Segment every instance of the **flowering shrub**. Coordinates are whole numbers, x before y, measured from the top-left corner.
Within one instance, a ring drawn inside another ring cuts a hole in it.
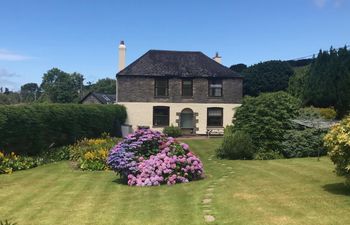
[[[69,147],[70,159],[77,162],[77,166],[81,169],[86,170],[107,170],[108,168],[106,161],[109,151],[115,144],[118,139],[107,136],[109,135],[105,135],[101,138],[95,139],[84,139]]]
[[[110,151],[107,162],[110,168],[117,172],[128,185],[145,186],[156,186],[162,184],[166,184],[171,185],[177,183],[183,183],[202,178],[204,176],[203,171],[203,166],[200,160],[193,153],[189,151],[189,146],[186,144],[177,142],[174,138],[168,137],[160,132],[151,130],[141,129],[132,134],[129,135],[120,142]]]
[[[38,158],[27,157],[19,156],[17,155],[13,152],[9,154],[6,154],[0,151],[0,174],[10,174],[15,171],[28,169],[31,168],[35,167],[42,164],[42,159]]]
[[[328,149],[328,153],[331,159],[336,166],[336,171],[339,176],[345,176],[348,180],[349,185],[350,183],[350,117],[347,117],[339,123],[332,127],[330,131],[326,135],[324,138],[324,144]]]

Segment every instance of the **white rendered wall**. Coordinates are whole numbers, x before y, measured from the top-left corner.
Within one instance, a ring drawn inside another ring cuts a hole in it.
[[[119,102],[118,104],[124,105],[127,110],[127,119],[126,124],[132,125],[133,129],[137,129],[137,126],[148,126],[153,129],[161,131],[164,128],[153,127],[153,106],[166,106],[170,107],[170,112],[169,125],[174,124],[172,125],[177,126],[176,120],[180,118],[176,114],[181,112],[184,108],[190,108],[194,113],[198,113],[197,120],[198,118],[198,122],[195,126],[200,129],[195,133],[200,134],[206,134],[207,124],[207,108],[214,107],[218,107],[223,108],[223,126],[231,125],[232,121],[236,108],[240,106],[240,104],[220,104],[212,103],[214,104],[192,103],[175,103],[141,102]]]

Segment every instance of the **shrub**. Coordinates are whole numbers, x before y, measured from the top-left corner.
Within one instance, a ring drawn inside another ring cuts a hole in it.
[[[335,119],[337,114],[334,108],[319,108],[319,112],[322,118],[326,119],[327,120],[333,120]]]
[[[108,169],[106,162],[109,150],[114,146],[118,139],[107,136],[96,139],[84,139],[69,147],[70,159],[76,162],[78,167],[83,170],[104,170]]]
[[[310,119],[319,119],[330,120],[334,120],[336,117],[336,110],[335,112],[334,108],[318,108],[311,106],[309,107],[307,107],[300,109],[300,116],[301,118]]]
[[[328,149],[328,153],[331,159],[336,167],[336,173],[340,176],[345,176],[350,185],[350,117],[347,117],[337,124],[333,126],[324,138],[324,144]]]
[[[130,186],[134,185],[139,186],[156,186],[162,184],[166,184],[171,185],[177,183],[190,182],[188,181],[199,179],[203,177],[203,169],[201,161],[190,151],[188,145],[183,143],[178,143],[173,137],[168,137],[160,132],[151,130],[141,129],[129,135],[116,145],[110,152],[108,158],[108,165],[116,172],[120,175],[123,181],[127,182]]]
[[[216,153],[217,157],[221,158],[234,159],[252,159],[255,151],[252,142],[251,137],[247,134],[243,132],[239,131],[233,133],[229,132],[225,133],[223,141],[221,145],[217,150]]]
[[[0,174],[10,174],[15,171],[28,169],[31,168],[35,167],[42,164],[42,159],[40,158],[24,157],[16,155],[14,152],[7,154],[0,152]]]
[[[182,136],[182,132],[180,127],[176,127],[172,125],[168,127],[166,127],[163,129],[163,133],[169,136],[174,137],[178,137]]]
[[[285,140],[283,143],[282,153],[286,158],[301,157],[313,157],[327,154],[323,144],[324,131],[315,129],[305,129],[303,130],[293,130],[287,131],[284,136]]]
[[[237,109],[235,116],[234,127],[234,131],[242,131],[250,135],[253,143],[256,149],[262,149],[263,151],[270,150],[279,152],[282,148],[282,142],[285,141],[284,135],[286,131],[292,129],[292,123],[290,120],[297,117],[300,104],[299,100],[284,92],[277,92],[271,93],[262,94],[257,97],[245,97],[242,106]]]
[[[52,146],[61,146],[71,144],[84,137],[90,138],[97,137],[103,132],[107,132],[115,136],[120,132],[120,124],[124,122],[126,117],[126,111],[123,106],[113,105],[89,105],[67,104],[38,104],[34,105],[6,106],[0,106],[0,148],[7,152],[12,151],[21,155],[36,155]]]
[[[42,158],[44,164],[55,162],[63,160],[69,160],[69,147],[67,146],[60,146],[62,147],[52,148],[51,148],[43,152],[38,156],[41,158]]]
[[[254,155],[254,159],[257,160],[267,160],[282,159],[283,157],[283,155],[282,155],[278,152],[270,150],[260,150]]]

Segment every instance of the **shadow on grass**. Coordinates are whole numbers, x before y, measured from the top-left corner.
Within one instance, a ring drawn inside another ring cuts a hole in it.
[[[334,183],[332,184],[328,184],[323,186],[323,188],[324,190],[333,194],[340,195],[350,196],[350,186],[346,186],[345,183]]]
[[[114,180],[113,179],[113,183],[119,184],[122,185],[127,185],[127,179],[125,182],[125,179],[119,177],[117,178]]]

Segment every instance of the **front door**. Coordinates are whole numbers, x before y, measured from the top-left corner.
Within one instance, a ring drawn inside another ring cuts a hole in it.
[[[180,126],[182,130],[183,134],[194,134],[194,127],[193,112],[192,110],[187,108],[187,109],[182,110],[180,117]]]

